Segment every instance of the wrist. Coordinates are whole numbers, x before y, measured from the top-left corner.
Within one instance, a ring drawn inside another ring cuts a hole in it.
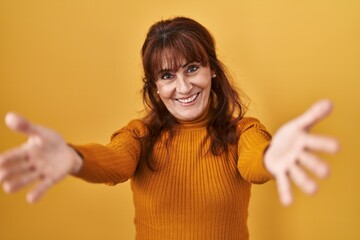
[[[75,175],[79,172],[82,167],[83,163],[83,158],[81,154],[72,147],[70,146],[68,146],[72,156],[73,162],[72,166],[70,170],[70,174]]]
[[[269,145],[264,152],[263,159],[263,165],[266,170],[272,175],[273,175],[272,169],[271,168],[269,164],[270,161],[271,163],[270,157],[271,159],[270,155],[271,155],[269,152],[270,145]]]

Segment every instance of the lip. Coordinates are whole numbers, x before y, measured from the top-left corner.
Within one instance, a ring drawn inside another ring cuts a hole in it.
[[[194,104],[196,101],[201,92],[200,92],[193,94],[186,98],[176,98],[175,100],[183,106],[188,106]]]

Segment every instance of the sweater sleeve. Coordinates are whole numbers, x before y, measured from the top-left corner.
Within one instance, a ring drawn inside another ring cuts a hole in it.
[[[263,162],[263,157],[266,150],[270,143],[271,137],[270,133],[266,130],[264,126],[256,119],[252,118],[243,118],[239,125],[240,135],[238,145],[238,163],[237,165],[240,173],[244,179],[250,182],[259,184],[264,183],[269,180],[274,177],[265,169]]]
[[[111,137],[111,141],[106,145],[96,144],[77,145],[69,144],[83,157],[83,164],[81,169],[75,176],[83,179],[86,181],[96,183],[104,183],[110,185],[114,185],[126,181],[134,175],[141,155],[141,142],[140,138],[145,135],[145,125],[139,120],[133,120],[125,127],[113,133]]]

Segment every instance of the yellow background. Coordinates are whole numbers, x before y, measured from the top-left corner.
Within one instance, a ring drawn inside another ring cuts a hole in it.
[[[96,1],[92,0],[20,1],[0,0],[0,113],[1,119],[10,110],[19,112],[36,122],[58,130],[69,142],[78,143],[98,142],[106,143],[111,133],[132,119],[141,116],[142,104],[139,92],[141,85],[140,49],[148,27],[159,19],[180,15],[194,18],[207,27],[216,38],[219,56],[231,71],[238,84],[252,98],[251,115],[259,117],[273,134],[280,125],[303,111],[319,98],[331,98],[336,108],[331,116],[315,128],[313,132],[330,134],[340,138],[343,150],[335,156],[325,156],[333,169],[330,178],[320,183],[321,189],[316,197],[308,197],[295,190],[295,204],[287,208],[281,206],[278,200],[274,182],[254,187],[251,202],[249,224],[252,240],[272,239],[276,240],[331,239],[360,240],[360,160],[359,148],[360,98],[360,0],[313,0],[297,1],[277,0],[169,1],[160,0],[144,1]],[[25,190],[13,195],[0,194],[0,240],[35,239],[87,239],[134,239],[132,195],[128,183],[112,187],[89,184],[77,179],[69,177],[55,187],[36,206],[25,203]],[[13,133],[0,123],[0,151],[16,146],[26,139],[19,134]]]

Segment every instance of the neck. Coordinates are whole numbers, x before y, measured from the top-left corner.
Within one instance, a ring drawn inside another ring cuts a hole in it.
[[[181,126],[187,126],[191,127],[202,126],[200,127],[206,126],[210,119],[211,119],[212,111],[210,111],[210,107],[211,105],[210,102],[200,115],[193,119],[189,120],[182,120],[178,119],[176,120],[180,127]]]

